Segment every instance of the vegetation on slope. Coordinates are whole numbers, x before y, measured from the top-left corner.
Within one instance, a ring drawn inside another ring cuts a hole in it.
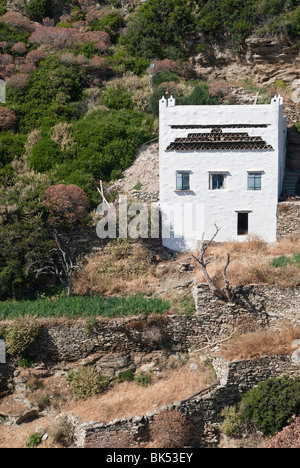
[[[240,43],[254,31],[287,35],[296,43],[299,37],[299,7],[295,0],[253,0],[229,2],[225,0],[148,0],[136,6],[121,7],[118,1],[110,2],[111,6],[96,8],[93,2],[70,2],[60,14],[52,9],[50,0],[29,0],[19,14],[8,10],[5,0],[0,0],[0,75],[6,81],[6,103],[0,106],[0,222],[1,226],[0,271],[0,299],[30,297],[41,283],[31,274],[26,274],[27,266],[51,248],[51,234],[49,230],[49,211],[43,202],[47,188],[56,184],[76,185],[86,192],[93,210],[100,200],[95,187],[101,179],[107,183],[120,177],[123,171],[134,161],[139,145],[157,136],[158,101],[161,96],[173,94],[180,104],[198,104],[235,103],[230,88],[224,83],[210,84],[193,80],[193,74],[187,60],[192,51],[195,37],[199,51],[205,51],[207,46],[221,37],[224,44]]]

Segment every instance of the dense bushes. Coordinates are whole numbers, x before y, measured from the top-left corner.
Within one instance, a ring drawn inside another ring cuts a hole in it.
[[[185,54],[186,34],[194,30],[194,15],[193,11],[194,1],[180,0],[148,0],[138,9],[133,21],[129,24],[128,29],[125,35],[121,37],[121,41],[132,55],[147,57],[148,59],[155,58],[163,59],[168,58],[177,60],[183,58]]]
[[[126,34],[122,36],[120,40],[132,55],[146,57],[150,59],[156,58],[160,59],[165,58],[180,60],[189,55],[193,46],[188,40],[189,33],[201,33],[209,43],[211,39],[234,44],[241,42],[258,28],[265,32],[282,32],[293,37],[299,37],[300,33],[299,26],[299,9],[297,0],[237,0],[147,0],[137,11],[132,21],[128,26]]]
[[[43,281],[38,281],[33,273],[27,274],[26,270],[28,265],[33,261],[46,255],[52,246],[51,239],[48,232],[43,226],[39,218],[31,220],[26,215],[23,219],[1,226],[0,235],[0,242],[1,246],[0,253],[0,299],[12,298],[19,299],[34,293],[34,292]]]
[[[259,383],[258,386],[250,390],[243,398],[241,406],[242,410],[242,419],[250,421],[266,436],[273,435],[283,429],[283,427],[292,421],[292,417],[300,415],[300,378],[290,379],[287,377],[276,379],[268,379],[267,381]]]
[[[50,56],[41,62],[38,69],[31,74],[26,84],[26,89],[18,89],[7,86],[7,104],[14,107],[18,114],[19,132],[26,133],[37,127],[44,126],[48,127],[58,122],[63,120],[67,121],[80,116],[80,110],[76,107],[75,103],[81,99],[84,87],[84,71],[78,65],[62,63],[57,56]]]
[[[129,166],[133,161],[136,155],[137,147],[146,141],[153,138],[152,127],[153,120],[150,116],[130,110],[124,109],[117,110],[116,109],[95,111],[84,118],[79,120],[72,125],[72,133],[75,144],[74,149],[68,154],[64,153],[65,160],[69,159],[68,163],[60,166],[56,173],[57,178],[63,179],[68,174],[69,183],[76,183],[71,181],[71,174],[76,174],[78,170],[83,174],[91,174],[94,178],[109,181],[113,176],[115,170],[123,170]],[[85,188],[79,184],[80,188]]]
[[[273,436],[287,426],[293,422],[293,418],[299,416],[300,412],[300,377],[290,378],[285,376],[281,378],[272,378],[260,383],[243,395],[241,401],[237,406],[225,407],[221,415],[224,419],[220,428],[223,433],[231,437],[237,438],[241,437],[248,431],[253,431],[253,428],[261,432],[265,436]]]
[[[36,21],[41,21],[47,14],[47,0],[30,0],[25,6],[25,11],[31,20]]]

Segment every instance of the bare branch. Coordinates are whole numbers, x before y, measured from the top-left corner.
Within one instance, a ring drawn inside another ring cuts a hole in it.
[[[61,283],[68,287],[67,288],[69,297],[72,293],[72,277],[74,272],[80,270],[80,265],[77,263],[74,264],[70,254],[62,248],[61,244],[59,240],[57,232],[53,230],[52,235],[56,244],[56,248],[51,249],[49,252],[49,257],[46,259],[42,259],[32,263],[27,266],[26,273],[27,275],[31,269],[35,272],[36,278],[43,274],[51,274],[55,276],[59,279]]]
[[[221,289],[215,286],[207,270],[207,266],[211,263],[210,259],[205,259],[205,255],[207,251],[217,236],[221,228],[218,227],[216,223],[214,225],[216,230],[214,234],[208,242],[204,243],[204,233],[200,245],[200,249],[199,258],[198,258],[192,254],[193,257],[200,265],[207,284],[208,284],[209,288],[213,294],[222,299],[226,299],[229,301],[233,301],[237,292],[241,285],[243,280],[242,278],[238,284],[232,288],[228,279],[227,274],[228,266],[229,268],[231,258],[229,252],[227,255],[227,260],[223,270],[223,277],[225,285],[224,288]]]
[[[109,204],[104,195],[104,192],[102,180],[100,180],[100,187],[98,187],[96,186],[97,191],[99,192],[102,198],[103,202],[105,205],[109,206]]]
[[[227,257],[227,261],[223,270],[223,276],[225,284],[225,291],[227,298],[229,301],[232,300],[232,292],[230,288],[230,283],[227,277],[227,270],[229,266],[230,262],[230,255],[228,252]]]

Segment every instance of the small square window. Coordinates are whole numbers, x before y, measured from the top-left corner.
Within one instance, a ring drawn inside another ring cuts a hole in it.
[[[176,190],[184,191],[186,190],[190,190],[190,173],[188,172],[177,172],[176,175]]]
[[[213,174],[210,174],[210,189],[213,190],[222,190],[226,188],[226,174],[224,173],[217,173]]]
[[[248,173],[248,190],[253,190],[258,191],[256,190],[261,190],[262,186],[261,181],[262,183],[262,174],[260,173]]]

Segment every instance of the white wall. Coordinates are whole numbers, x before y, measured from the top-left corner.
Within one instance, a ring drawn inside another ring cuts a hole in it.
[[[205,239],[209,239],[215,231],[214,222],[221,228],[216,241],[236,240],[243,241],[247,236],[237,236],[237,211],[249,210],[249,235],[256,234],[271,242],[276,240],[276,209],[283,176],[278,175],[280,168],[284,163],[285,134],[283,134],[285,126],[282,115],[282,98],[273,98],[271,105],[227,106],[176,106],[174,100],[167,101],[163,98],[160,102],[160,202],[164,226],[179,233],[179,239],[163,231],[163,244],[171,249],[180,251],[197,249],[197,241],[205,234]],[[170,125],[196,125],[249,124],[268,124],[267,128],[254,128],[226,129],[222,131],[231,133],[246,132],[251,136],[261,136],[268,145],[272,145],[273,150],[233,151],[166,151],[168,145],[174,141],[176,137],[186,137],[190,133],[210,132],[210,129],[172,129]],[[225,190],[209,190],[209,172],[227,172],[227,186]],[[190,179],[191,192],[176,192],[176,174],[178,170],[191,170]],[[261,191],[247,190],[248,171],[263,171]],[[178,227],[184,217],[183,229]],[[173,210],[173,217],[168,213]]]

